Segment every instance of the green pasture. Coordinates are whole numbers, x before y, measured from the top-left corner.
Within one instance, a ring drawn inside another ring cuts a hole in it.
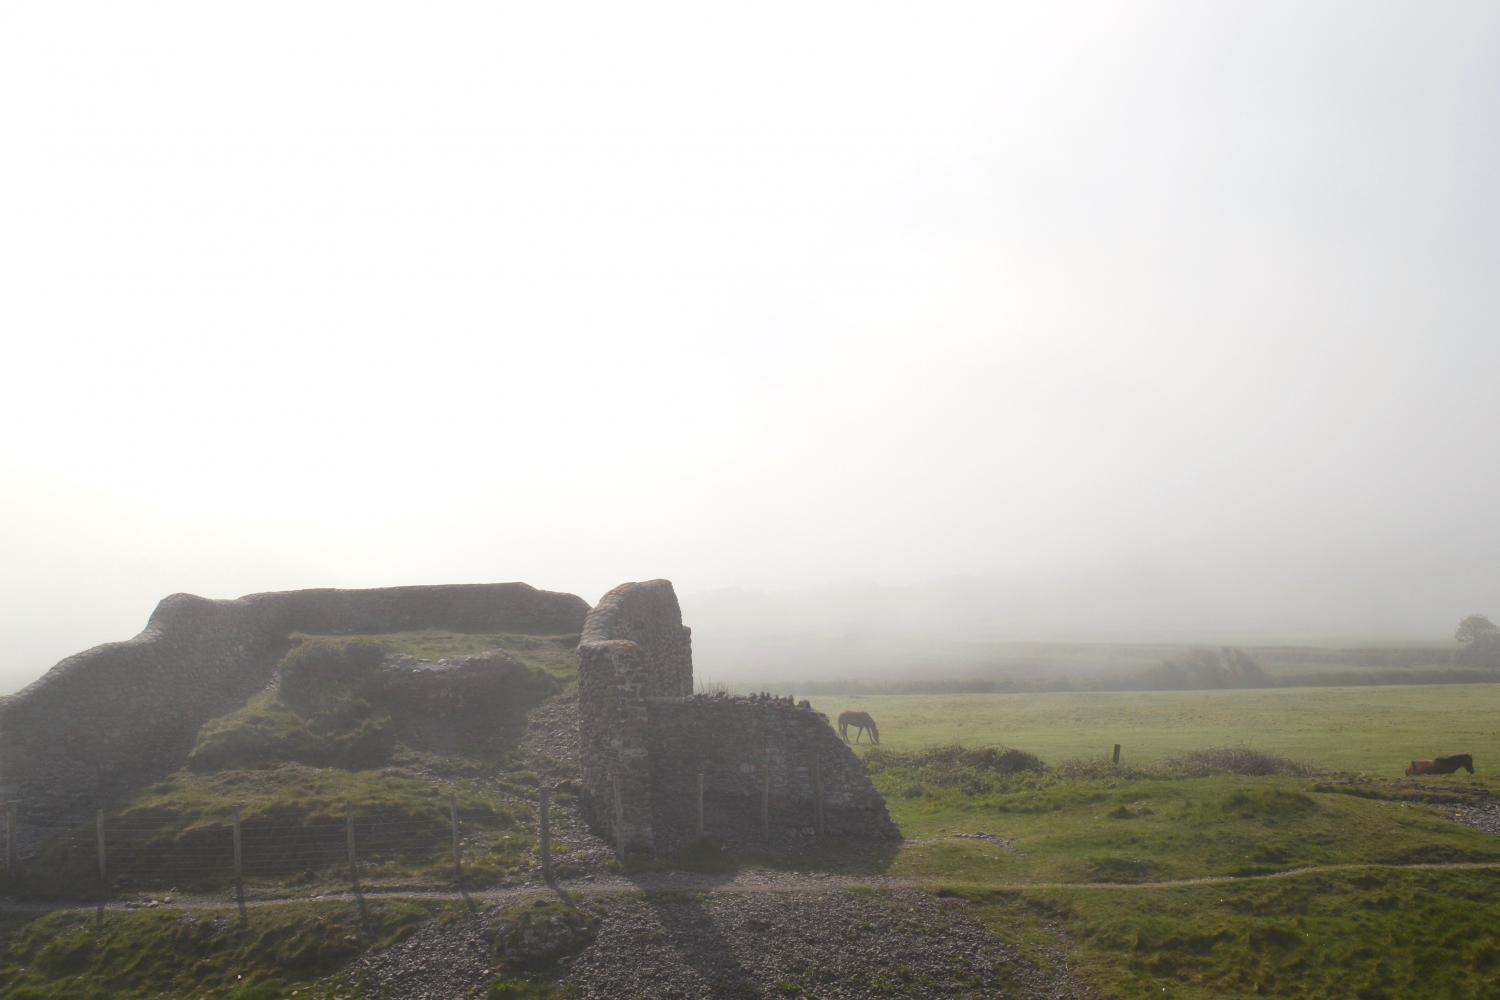
[[[821,696],[812,699],[813,707],[833,719],[844,709],[868,711],[880,726],[883,746],[902,751],[947,744],[1012,746],[1036,754],[1049,763],[1071,758],[1108,756],[1118,742],[1126,764],[1152,763],[1187,751],[1213,746],[1245,746],[1353,773],[1399,777],[1410,758],[1472,753],[1481,779],[1491,762],[1500,767],[1500,684],[1455,684],[1155,692],[1079,692],[1016,694]]]
[[[1500,861],[1500,838],[1451,821],[1454,804],[1500,789],[1489,768],[1500,759],[1500,687],[1480,684],[1173,692],[911,695],[813,699],[832,719],[846,707],[870,712],[882,727],[881,753],[860,749],[906,840],[888,870],[944,883],[976,904],[995,932],[1041,961],[1061,947],[1071,965],[1106,996],[1200,1000],[1235,997],[1342,998],[1470,997],[1500,995],[1500,869],[1418,870],[1394,866]],[[1210,747],[1246,748],[1283,758],[1269,774],[1204,771],[1183,758]],[[1479,774],[1403,779],[1406,760],[1462,752],[1474,755]],[[1015,747],[1041,759],[1039,768],[1023,757],[943,750],[954,745]],[[1257,877],[1324,866],[1334,870],[1278,878]],[[1124,745],[1121,767],[1108,763],[1114,742]],[[1148,884],[1200,879],[1215,881],[1165,887]]]
[[[978,883],[1134,883],[1262,874],[1306,867],[1354,864],[1398,865],[1438,862],[1500,862],[1500,839],[1450,821],[1437,809],[1393,799],[1371,798],[1322,789],[1338,787],[1291,775],[1174,777],[1002,779],[990,789],[924,785],[899,769],[876,775],[877,786],[886,794],[891,814],[907,839],[890,869],[893,874]]]
[[[1012,891],[962,891],[998,935],[1043,954],[1065,927],[1069,961],[1102,994],[1128,1000],[1168,997],[1178,1000],[1278,997],[1306,1000],[1407,1000],[1411,998],[1475,998],[1500,996],[1500,876],[1491,871],[1387,871],[1369,870],[1163,889],[1069,889]]]

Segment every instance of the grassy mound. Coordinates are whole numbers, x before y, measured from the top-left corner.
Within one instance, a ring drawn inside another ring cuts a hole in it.
[[[243,708],[204,725],[185,769],[137,792],[105,817],[108,851],[107,886],[99,881],[93,824],[52,835],[25,869],[17,890],[39,895],[93,898],[108,890],[150,892],[179,887],[209,892],[233,881],[233,809],[240,808],[244,875],[256,893],[348,886],[348,823],[353,820],[360,881],[373,886],[450,886],[454,880],[452,809],[459,816],[464,877],[473,886],[504,882],[535,865],[536,775],[519,766],[512,753],[530,709],[560,689],[554,675],[495,650],[435,667],[388,660],[389,647],[365,637],[309,637],[300,639],[279,665],[277,686],[252,698]],[[566,846],[559,844],[558,868],[566,871]]]
[[[233,884],[233,806],[240,806],[243,870],[250,895],[347,890],[350,876],[347,860],[347,818],[352,811],[361,884],[370,887],[452,887],[454,881],[450,803],[458,807],[465,885],[482,886],[512,881],[537,865],[535,788],[521,780],[436,773],[424,766],[354,771],[289,763],[271,767],[200,774],[183,771],[136,793],[126,805],[105,815],[110,892],[153,893],[167,891],[217,892]],[[94,898],[100,894],[93,822],[45,842],[12,890],[38,896]],[[566,871],[566,845],[557,845],[558,868]]]
[[[301,642],[281,660],[279,688],[255,696],[244,708],[206,724],[188,760],[191,770],[206,772],[235,767],[255,767],[287,762],[353,768],[374,766],[387,760],[395,744],[391,715],[381,700],[380,667],[386,648],[367,640]]]
[[[191,770],[202,772],[269,766],[289,762],[349,769],[366,769],[386,765],[399,745],[494,758],[521,731],[526,711],[557,692],[562,685],[551,672],[494,647],[438,669],[384,666],[392,647],[367,637],[301,638],[278,666],[279,686],[256,696],[240,710],[205,724],[187,763]]]

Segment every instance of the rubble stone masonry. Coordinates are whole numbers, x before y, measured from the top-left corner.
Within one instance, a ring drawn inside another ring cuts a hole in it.
[[[609,837],[621,853],[671,850],[697,836],[699,775],[702,771],[704,831],[728,843],[785,849],[820,835],[876,840],[898,838],[884,801],[867,777],[861,762],[830,726],[826,717],[790,700],[768,697],[693,696],[690,630],[682,625],[679,605],[669,580],[622,584],[606,595],[586,619],[579,649],[579,717],[585,812],[592,823]]]
[[[256,594],[234,600],[209,600],[181,593],[161,600],[142,633],[130,640],[102,645],[63,660],[29,687],[0,701],[0,797],[19,801],[29,823],[71,820],[146,781],[158,779],[184,763],[202,724],[234,709],[267,684],[292,632],[354,634],[430,628],[469,632],[577,633],[582,627],[588,604],[574,595],[540,591],[522,583],[345,590],[326,589]]]

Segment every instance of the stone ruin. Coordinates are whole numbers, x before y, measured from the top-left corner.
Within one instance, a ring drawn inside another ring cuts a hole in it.
[[[463,632],[529,632],[567,635],[579,632],[589,605],[577,596],[538,590],[522,582],[348,590],[322,589],[255,594],[233,600],[210,600],[187,594],[170,595],[159,603],[144,630],[133,639],[101,645],[65,659],[21,692],[0,699],[0,798],[21,801],[29,823],[72,821],[126,791],[162,777],[186,763],[202,724],[238,708],[270,682],[292,632],[356,634],[435,628]]]
[[[690,636],[669,580],[622,584],[605,596],[586,618],[579,648],[579,718],[584,807],[588,820],[624,854],[667,851],[696,839],[701,786],[704,831],[727,843],[784,849],[805,844],[820,835],[870,840],[892,840],[900,837],[861,763],[824,716],[786,698],[694,695]]]
[[[668,850],[696,837],[699,771],[703,773],[705,830],[728,843],[789,846],[820,834],[879,840],[899,836],[861,764],[820,713],[786,699],[694,696],[690,638],[670,582],[662,580],[617,586],[592,610],[575,595],[541,591],[522,583],[278,592],[217,601],[180,593],[161,600],[141,635],[69,656],[17,695],[0,698],[0,799],[21,802],[29,823],[71,822],[187,764],[202,725],[237,708],[269,683],[293,633],[356,634],[428,629],[474,632],[578,633],[580,742],[585,810],[592,823],[624,852]],[[411,687],[405,698],[430,727],[441,729],[480,664],[458,664],[443,672],[390,663],[391,683]]]

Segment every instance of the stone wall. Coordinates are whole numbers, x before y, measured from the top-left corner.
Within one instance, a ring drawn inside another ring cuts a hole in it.
[[[865,774],[863,766],[822,715],[777,698],[693,697],[690,636],[669,581],[624,584],[611,591],[587,617],[579,650],[580,745],[587,818],[625,853],[668,850],[696,836],[698,772],[704,772],[705,830],[729,843],[766,845],[762,810],[769,776],[769,842],[772,847],[788,847],[817,834],[819,790],[824,834],[884,840],[898,836],[883,800]]]
[[[678,846],[696,837],[698,774],[703,773],[705,831],[724,842],[784,849],[806,843],[817,835],[819,824],[817,801],[821,793],[823,834],[848,838],[893,839],[898,835],[881,796],[875,791],[858,757],[850,750],[822,714],[780,699],[740,699],[706,696],[679,703],[648,702],[648,750],[653,767],[651,791],[655,839],[659,850]]]
[[[682,625],[680,608],[670,581],[621,584],[602,598],[584,624],[579,650],[580,755],[586,815],[597,829],[606,830],[622,853],[654,849],[650,762],[647,741],[647,698],[688,698],[692,689],[690,630]]]
[[[234,709],[266,685],[292,631],[354,634],[428,628],[468,631],[571,633],[580,631],[589,606],[580,598],[514,583],[349,590],[329,589],[257,594],[230,601],[208,600],[183,593],[167,597],[157,607],[143,632],[131,640],[103,645],[65,659],[24,690],[0,701],[0,795],[20,801],[29,823],[68,820],[144,782],[162,777],[183,764],[203,723]]]
[[[381,668],[382,703],[390,708],[398,732],[406,744],[450,753],[465,752],[474,757],[513,745],[524,730],[527,712],[559,691],[560,685],[554,677],[531,668],[504,651],[496,650],[485,653],[444,659],[434,663],[420,663],[410,656],[387,657]]]
[[[691,648],[691,630],[682,624],[680,608],[672,584],[666,580],[622,584],[606,594],[586,618],[581,637],[581,650],[602,642],[628,641],[642,650],[650,659],[650,668],[640,679],[644,686],[638,694],[647,697],[688,697],[692,695],[693,675]]]

